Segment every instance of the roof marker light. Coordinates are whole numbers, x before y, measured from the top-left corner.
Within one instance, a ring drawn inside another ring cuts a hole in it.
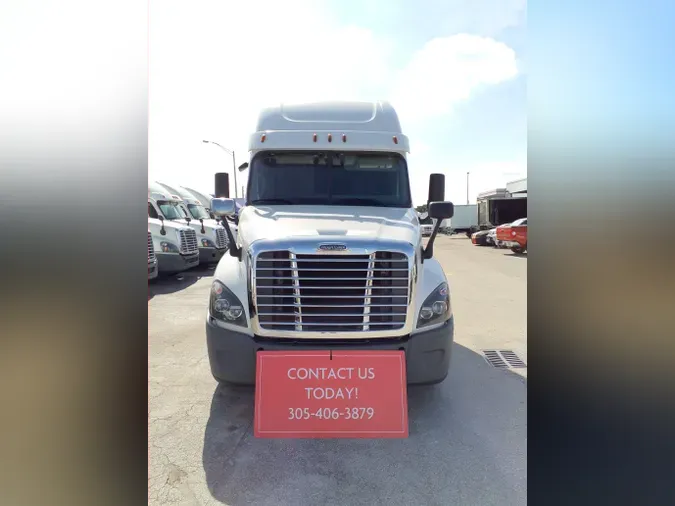
[[[313,142],[317,142],[317,135],[315,132],[313,135]]]
[[[347,138],[346,134],[343,133],[342,136],[342,141],[344,144],[347,140]]]
[[[328,142],[332,142],[332,134],[329,133],[328,136]]]
[[[396,144],[398,144],[398,140],[397,136],[393,136],[393,142]]]
[[[262,134],[261,137],[261,142],[265,142],[266,138],[266,134]]]

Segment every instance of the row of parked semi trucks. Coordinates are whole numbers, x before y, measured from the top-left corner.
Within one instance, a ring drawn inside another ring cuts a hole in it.
[[[219,218],[211,212],[210,205],[212,196],[181,186],[155,182],[148,184],[148,279],[154,279],[160,274],[175,274],[205,264],[216,264],[229,248],[229,242],[226,231]],[[235,238],[237,233],[237,215],[228,218],[231,230]]]

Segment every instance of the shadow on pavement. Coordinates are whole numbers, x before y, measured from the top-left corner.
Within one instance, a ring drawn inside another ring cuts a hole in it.
[[[526,414],[526,379],[514,372],[492,368],[479,354],[455,343],[450,374],[440,385],[409,387],[409,438],[402,440],[269,440],[254,438],[252,432],[254,389],[217,386],[213,396],[211,410],[205,433],[203,464],[209,490],[215,499],[231,506],[254,504],[258,505],[397,504],[509,506],[526,504],[526,457],[527,437]]]
[[[519,258],[523,259],[527,259],[527,253],[523,254],[518,254],[511,252],[507,252],[509,253],[505,253],[504,256],[511,257]]]
[[[192,285],[204,277],[212,277],[215,269],[215,263],[211,266],[207,265],[194,268],[177,274],[165,275],[160,274],[157,278],[148,282],[148,301],[152,299],[155,295],[162,295],[174,293],[184,289]]]

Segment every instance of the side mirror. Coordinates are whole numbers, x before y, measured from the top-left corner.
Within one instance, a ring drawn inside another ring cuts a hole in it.
[[[235,214],[235,203],[233,199],[225,198],[213,198],[211,201],[211,209],[214,215],[220,217],[231,216]]]
[[[431,259],[433,256],[433,248],[436,237],[442,222],[445,219],[451,218],[454,214],[454,206],[452,202],[438,201],[433,201],[428,204],[428,213],[430,217],[436,220],[431,236],[430,236],[426,246],[422,253],[422,262],[426,259]],[[432,193],[430,187],[430,194]]]
[[[248,162],[246,162],[242,164],[237,168],[241,172],[247,169],[249,166]]]
[[[428,199],[427,204],[434,202],[443,202],[445,199],[445,175],[440,173],[430,174],[429,184]]]
[[[242,252],[241,248],[237,246],[236,242],[229,225],[227,217],[235,216],[236,212],[236,208],[234,199],[226,198],[212,198],[210,208],[214,215],[220,218],[220,223],[225,229],[229,242],[229,251],[230,255],[237,258],[241,261],[242,257]]]
[[[452,202],[440,201],[429,202],[428,213],[430,217],[438,220],[442,220],[452,218],[454,214],[454,206]]]

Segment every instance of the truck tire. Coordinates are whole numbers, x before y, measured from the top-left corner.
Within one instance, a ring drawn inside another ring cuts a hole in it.
[[[521,247],[512,247],[511,250],[513,253],[518,254],[523,254],[525,250]]]

